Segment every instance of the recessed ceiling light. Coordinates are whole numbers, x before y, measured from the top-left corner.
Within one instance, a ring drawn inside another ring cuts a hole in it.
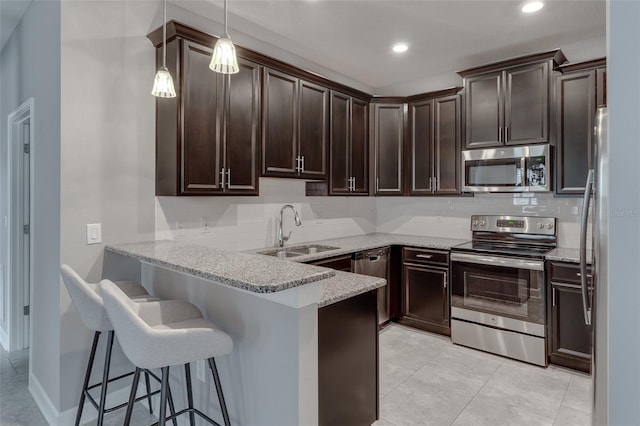
[[[406,52],[408,49],[408,45],[405,43],[397,43],[392,46],[392,50],[397,53],[399,53]]]
[[[522,7],[522,12],[527,13],[532,13],[538,11],[543,8],[544,4],[542,1],[530,1],[525,3]]]

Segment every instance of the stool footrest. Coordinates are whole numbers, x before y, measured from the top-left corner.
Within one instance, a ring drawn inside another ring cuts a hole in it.
[[[183,414],[188,413],[194,413],[198,415],[206,421],[215,426],[223,426],[199,410],[195,408],[186,408],[166,418],[166,422],[172,420]],[[158,426],[159,422],[153,424],[150,426]]]

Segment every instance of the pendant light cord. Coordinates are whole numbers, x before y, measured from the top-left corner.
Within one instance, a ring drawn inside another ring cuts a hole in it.
[[[166,69],[166,41],[167,43],[166,36],[166,0],[163,0],[163,69]]]
[[[227,27],[227,0],[224,0],[224,36],[227,36],[228,38]]]

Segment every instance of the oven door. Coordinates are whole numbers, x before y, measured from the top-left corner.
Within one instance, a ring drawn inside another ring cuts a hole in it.
[[[544,261],[453,252],[451,256],[452,263],[451,294],[451,317],[496,327],[544,337],[545,314],[544,275]]]

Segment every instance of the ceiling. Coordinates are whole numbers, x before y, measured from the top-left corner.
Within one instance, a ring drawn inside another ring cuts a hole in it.
[[[22,17],[28,8],[32,0],[0,0],[0,52],[2,50]]]
[[[233,31],[239,31],[362,83],[376,92],[389,87],[400,87],[404,84],[447,73],[455,75],[455,71],[529,53],[561,48],[571,61],[591,59],[595,57],[579,57],[595,53],[604,56],[606,28],[606,0],[546,0],[544,9],[528,16],[520,11],[522,0],[296,0],[229,0],[229,31],[233,40]],[[176,5],[202,15],[221,19],[222,0],[170,0]],[[401,55],[391,52],[391,45],[399,40],[410,44],[409,50]]]

